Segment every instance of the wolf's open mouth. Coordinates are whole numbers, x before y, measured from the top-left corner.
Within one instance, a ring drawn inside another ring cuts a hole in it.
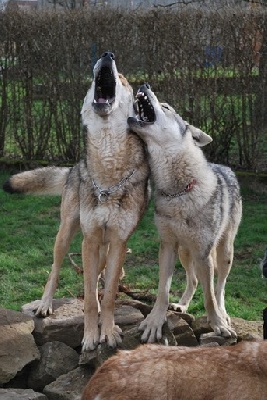
[[[95,79],[95,85],[94,104],[111,104],[114,102],[115,98],[115,90],[116,82],[112,68],[111,63],[109,64],[111,65],[102,65]]]
[[[148,124],[152,124],[154,123],[156,118],[155,115],[154,109],[145,90],[141,90],[145,87],[141,87],[137,93],[137,95],[136,106],[139,119],[141,121]]]

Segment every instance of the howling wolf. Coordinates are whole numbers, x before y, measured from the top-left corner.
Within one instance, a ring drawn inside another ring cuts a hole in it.
[[[54,260],[51,273],[48,280],[39,306],[37,310],[38,315],[45,316],[52,312],[52,301],[57,285],[61,264],[75,233],[81,227],[83,234],[82,254],[84,274],[84,308],[85,318],[83,350],[94,349],[99,342],[107,341],[108,345],[114,347],[121,342],[119,327],[114,324],[114,305],[116,292],[126,250],[126,242],[135,229],[148,205],[148,184],[149,170],[144,143],[136,134],[130,132],[127,123],[127,118],[134,115],[132,88],[124,77],[118,73],[113,52],[105,52],[94,67],[94,79],[84,101],[81,113],[83,123],[86,129],[86,159],[73,168],[48,167],[25,172],[12,176],[4,185],[5,190],[11,192],[46,194],[62,194],[61,221],[54,248]],[[98,275],[105,266],[105,292],[101,307],[101,313],[99,318],[100,307],[97,288]]]
[[[160,277],[157,299],[152,311],[142,323],[140,327],[144,330],[142,340],[150,342],[161,338],[161,330],[166,317],[166,311],[168,307],[168,296],[178,250],[181,256],[181,261],[187,273],[187,288],[179,304],[173,304],[174,308],[186,310],[200,280],[204,293],[204,302],[210,324],[216,334],[228,337],[236,335],[230,325],[230,319],[225,309],[224,298],[225,283],[233,261],[234,241],[241,218],[242,208],[239,186],[235,176],[231,169],[225,166],[208,163],[200,147],[211,141],[210,137],[200,130],[189,125],[167,104],[161,104],[147,83],[138,90],[137,99],[138,117],[128,117],[129,127],[140,136],[147,144],[150,166],[155,188],[155,220],[161,238],[159,254]],[[214,272],[216,268],[218,273],[216,295],[214,288]]]

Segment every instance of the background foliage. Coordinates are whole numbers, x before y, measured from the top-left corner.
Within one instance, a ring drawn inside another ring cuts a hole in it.
[[[7,11],[0,13],[0,157],[7,159],[24,160],[45,160],[59,163],[74,162],[80,159],[83,146],[83,137],[80,116],[82,102],[90,83],[94,63],[104,51],[111,50],[115,53],[118,69],[129,79],[135,90],[143,81],[148,81],[156,92],[160,100],[169,102],[188,121],[204,129],[213,137],[214,141],[207,149],[210,160],[248,169],[266,170],[267,136],[267,10],[246,9],[210,11],[197,9],[183,10],[154,9],[134,11],[92,8],[92,9],[61,12],[33,12]]]

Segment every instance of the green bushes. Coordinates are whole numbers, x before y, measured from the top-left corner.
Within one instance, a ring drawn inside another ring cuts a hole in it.
[[[208,157],[213,161],[227,163],[237,167],[266,171],[267,138],[267,12],[251,10],[221,10],[217,12],[194,10],[142,10],[131,12],[124,10],[91,8],[70,12],[48,12],[30,13],[10,11],[0,13],[0,157],[33,160],[47,160],[53,162],[75,162],[80,158],[83,146],[83,136],[80,118],[82,102],[90,83],[94,63],[104,51],[110,49],[115,53],[118,68],[132,83],[135,91],[142,81],[149,81],[161,101],[168,101],[188,121],[206,130],[215,140],[207,147]]]

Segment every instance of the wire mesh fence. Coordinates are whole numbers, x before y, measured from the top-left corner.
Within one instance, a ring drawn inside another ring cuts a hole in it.
[[[80,118],[82,103],[91,82],[93,65],[104,51],[111,50],[115,53],[118,68],[128,79],[136,92],[139,85],[145,81],[149,82],[161,101],[170,103],[183,118],[200,127],[213,137],[213,142],[205,149],[210,160],[229,164],[235,167],[263,171],[267,170],[267,10],[229,9],[215,11],[199,10],[170,10],[162,9],[129,11],[122,9],[88,9],[65,12],[30,12],[8,11],[0,13],[0,157],[15,160],[45,160],[52,163],[73,163],[80,159],[83,149],[83,131]]]

